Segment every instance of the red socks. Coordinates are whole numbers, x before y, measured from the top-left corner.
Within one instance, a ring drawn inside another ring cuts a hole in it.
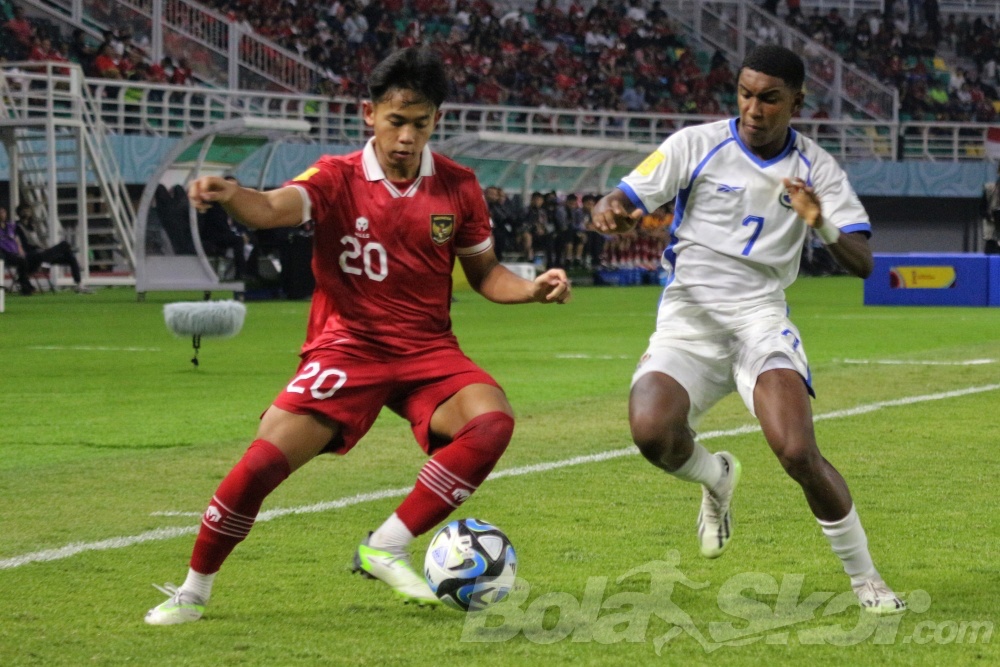
[[[474,492],[492,470],[510,441],[514,426],[513,418],[502,412],[491,412],[475,418],[456,434],[451,443],[439,450],[422,468],[413,490],[396,510],[396,514],[414,536],[423,534],[438,524]],[[217,572],[236,545],[246,537],[253,525],[264,499],[291,473],[283,453],[270,443],[259,439],[252,443],[241,459],[220,484],[203,518],[201,527],[193,549],[190,566],[196,572],[207,575]]]
[[[290,475],[287,457],[270,442],[259,439],[253,442],[239,461],[221,483],[203,517],[201,528],[194,547],[190,563],[191,568],[200,574],[212,574],[218,571],[224,561],[239,542],[245,538],[252,527],[265,497]]]
[[[396,510],[396,514],[414,536],[427,532],[443,520],[476,490],[478,486],[490,473],[510,442],[514,426],[514,419],[501,411],[481,415],[471,420],[456,434],[451,443],[439,450],[423,467],[413,490]]]

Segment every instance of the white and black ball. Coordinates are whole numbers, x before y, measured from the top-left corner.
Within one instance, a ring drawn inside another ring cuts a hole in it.
[[[425,576],[432,591],[448,606],[463,611],[475,611],[500,601],[507,596],[514,586],[517,568],[516,552],[506,534],[494,525],[473,518],[452,521],[440,529],[430,541],[425,560]]]

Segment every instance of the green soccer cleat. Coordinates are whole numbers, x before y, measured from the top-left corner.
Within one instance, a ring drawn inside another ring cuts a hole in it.
[[[878,615],[890,615],[905,612],[907,607],[905,602],[891,590],[881,578],[876,576],[857,586],[852,587],[858,597],[860,605],[867,612]]]
[[[145,623],[152,625],[173,625],[196,621],[201,618],[205,610],[205,601],[179,589],[170,582],[161,587],[154,584],[156,588],[169,597],[166,601],[148,611],[145,616]]]
[[[723,476],[713,492],[703,486],[703,499],[697,522],[700,551],[705,558],[717,558],[725,551],[732,536],[732,521],[730,505],[741,474],[741,463],[729,452],[719,452],[715,455],[719,458],[724,470]]]
[[[354,556],[352,571],[368,578],[377,579],[385,583],[406,603],[412,603],[422,606],[437,606],[443,604],[432,591],[423,577],[414,570],[406,553],[396,554],[367,546],[371,535],[369,534],[358,547]]]

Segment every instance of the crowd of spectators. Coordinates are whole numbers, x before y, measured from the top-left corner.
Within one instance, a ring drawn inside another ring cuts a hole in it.
[[[560,108],[689,113],[725,115],[735,113],[734,68],[719,51],[709,57],[690,48],[658,0],[574,0],[569,4],[538,0],[530,12],[515,9],[502,14],[487,0],[344,0],[307,4],[285,0],[210,0],[213,5],[232,19],[320,65],[325,74],[316,92],[363,97],[362,85],[371,67],[391,49],[423,42],[440,51],[450,69],[453,102]],[[899,90],[905,119],[953,121],[993,121],[996,116],[1000,31],[990,18],[950,17],[942,23],[937,0],[886,0],[884,12],[871,12],[846,20],[836,8],[804,14],[800,0],[762,0],[763,8],[782,15],[788,23]],[[943,66],[938,54],[942,45],[958,58],[974,61],[975,67]]]
[[[1000,81],[1000,30],[991,17],[949,16],[946,22],[941,21],[938,0],[885,1],[884,11],[868,11],[848,23],[836,7],[823,12],[817,7],[807,16],[794,0],[782,9],[777,0],[764,0],[762,8],[777,14],[780,8],[785,21],[860,68],[899,90],[901,118],[905,120],[965,122],[992,122],[997,119]]]
[[[363,85],[371,68],[391,50],[422,42],[439,51],[447,64],[452,84],[449,100],[456,102],[560,108],[717,114],[734,112],[734,68],[718,53],[711,63],[686,45],[675,22],[669,18],[657,0],[599,0],[585,4],[576,0],[565,11],[551,0],[539,0],[531,12],[513,10],[502,14],[487,0],[335,0],[330,4],[281,1],[210,0],[210,4],[235,22],[318,64],[325,73],[315,92],[363,97]]]
[[[532,10],[499,11],[487,0],[333,0],[330,4],[289,0],[208,0],[208,4],[245,30],[253,31],[319,65],[323,73],[313,93],[364,97],[363,85],[372,67],[393,49],[423,42],[440,52],[449,68],[452,102],[558,108],[723,115],[735,114],[734,67],[721,52],[701,55],[689,46],[658,0],[573,0],[569,5],[553,0],[537,0]],[[950,16],[942,22],[937,0],[886,0],[884,12],[872,11],[846,20],[836,8],[803,13],[800,0],[762,0],[761,6],[860,67],[899,89],[903,119],[990,122],[996,120],[1000,81],[1000,29],[990,17]],[[10,39],[0,40],[5,58],[67,60],[80,63],[91,76],[181,84],[191,83],[191,69],[185,58],[150,63],[127,29],[106,32],[102,44],[90,44],[82,30],[65,39],[52,24],[38,25],[26,19],[21,8],[6,0],[0,0],[0,22]],[[945,65],[939,57],[941,47],[969,67]]]
[[[76,29],[67,37],[57,25],[44,19],[28,19],[22,6],[12,4],[9,0],[0,0],[0,59],[11,61],[33,61],[72,62],[81,66],[86,76],[119,80],[188,85],[192,83],[192,71],[185,58],[180,58],[177,62],[166,56],[159,62],[150,62],[146,48],[133,42],[131,31],[127,28],[104,30],[101,41],[93,40],[83,29]]]

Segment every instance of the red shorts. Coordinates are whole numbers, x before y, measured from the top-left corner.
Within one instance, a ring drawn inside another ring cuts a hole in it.
[[[486,384],[500,388],[499,384],[455,346],[406,357],[377,356],[374,351],[345,346],[333,349],[315,349],[306,353],[294,378],[273,402],[274,406],[293,413],[322,415],[342,426],[341,432],[324,451],[344,454],[356,445],[372,426],[384,405],[410,422],[414,436],[424,451],[429,453],[436,445],[430,432],[430,419],[439,405],[466,386],[474,384]]]

